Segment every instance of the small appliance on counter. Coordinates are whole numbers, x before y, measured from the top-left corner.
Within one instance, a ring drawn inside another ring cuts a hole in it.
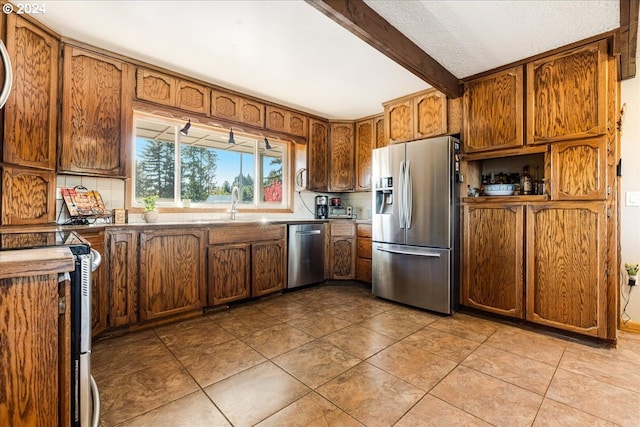
[[[353,208],[350,206],[345,206],[341,205],[339,206],[330,206],[329,208],[328,217],[332,219],[353,219]]]
[[[315,219],[327,219],[329,213],[328,208],[329,200],[328,196],[316,196],[315,201]]]

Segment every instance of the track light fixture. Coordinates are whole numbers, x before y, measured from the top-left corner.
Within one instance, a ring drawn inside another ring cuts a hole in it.
[[[228,143],[229,144],[235,144],[234,136],[232,128],[230,128]]]
[[[188,121],[183,128],[179,131],[181,135],[186,136],[188,135],[188,132],[191,126],[190,119]]]
[[[265,149],[267,150],[271,150],[272,148],[272,147],[269,142],[266,136],[264,139]]]

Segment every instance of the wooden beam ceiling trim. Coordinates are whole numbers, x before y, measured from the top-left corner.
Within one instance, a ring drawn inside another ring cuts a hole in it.
[[[414,74],[451,98],[459,98],[462,94],[462,88],[459,80],[440,64],[368,6],[361,0],[305,0],[311,5],[342,26]]]
[[[636,55],[637,45],[638,23],[638,18],[640,6],[640,0],[620,0],[620,52],[621,56],[620,61],[620,75],[622,80],[635,77],[636,73]]]

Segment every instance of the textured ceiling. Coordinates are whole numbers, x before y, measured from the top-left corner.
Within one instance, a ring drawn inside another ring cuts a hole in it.
[[[46,12],[37,18],[64,37],[78,40],[212,83],[332,119],[353,119],[382,112],[382,102],[427,88],[427,84],[359,39],[301,0],[183,1],[56,1],[40,1],[46,5]],[[483,1],[398,1],[366,0],[370,6],[456,76],[462,78],[619,27],[619,0]]]

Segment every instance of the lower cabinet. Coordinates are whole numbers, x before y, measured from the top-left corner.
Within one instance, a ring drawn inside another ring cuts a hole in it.
[[[242,224],[216,227],[209,229],[208,266],[207,302],[209,306],[223,304],[252,297],[256,297],[283,290],[286,284],[286,225],[263,225]]]
[[[137,230],[128,230],[122,231],[114,230],[107,232],[106,240],[107,244],[107,254],[105,264],[108,288],[108,327],[116,327],[132,324],[138,321],[138,283]]]
[[[205,268],[205,231],[200,229],[176,229],[172,230],[153,230],[140,232],[139,243],[139,256],[140,320],[149,320],[199,309],[205,305],[206,301]]]
[[[363,224],[361,223],[356,225],[357,238],[356,243],[357,248],[356,253],[357,256],[356,261],[356,279],[364,282],[371,283],[372,281],[372,228],[371,224]]]
[[[470,203],[463,206],[464,236],[461,303],[467,306],[589,336],[613,340],[616,336],[608,336],[608,325],[617,320],[607,315],[608,296],[607,225],[606,202],[594,201],[590,202]]]
[[[328,254],[330,266],[330,278],[336,280],[356,279],[356,227],[354,221],[331,221],[329,227],[329,252]]]

